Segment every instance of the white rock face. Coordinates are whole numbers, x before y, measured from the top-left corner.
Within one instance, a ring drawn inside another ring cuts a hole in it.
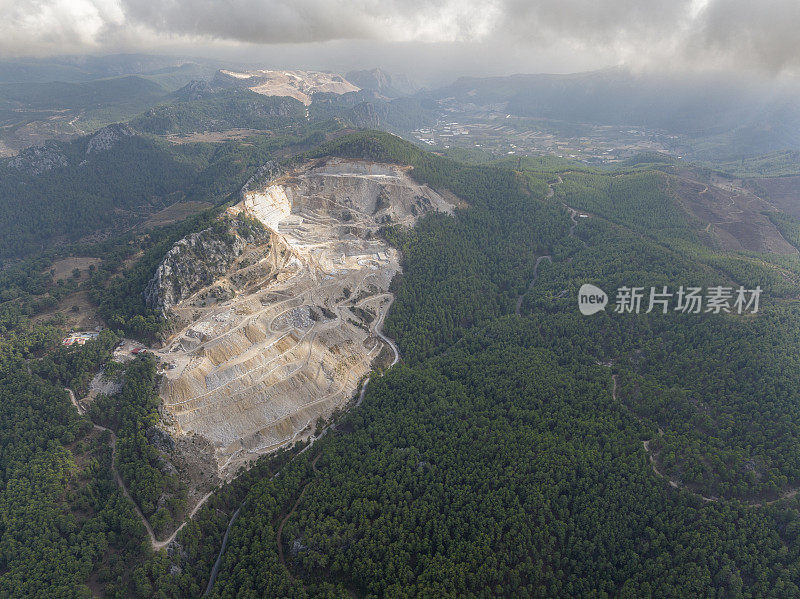
[[[265,190],[248,193],[242,205],[243,211],[251,215],[263,223],[272,230],[276,230],[280,223],[287,220],[291,214],[292,203],[286,194],[286,189],[281,185],[269,185]]]
[[[393,298],[388,291],[391,280],[400,269],[398,252],[379,235],[382,227],[392,224],[412,226],[418,216],[433,209],[448,212],[453,208],[434,191],[413,181],[400,166],[332,159],[308,164],[244,193],[244,199],[228,211],[232,215],[245,215],[262,222],[270,234],[268,243],[248,243],[221,275],[190,295],[181,298],[169,311],[177,322],[185,323],[158,354],[173,366],[167,370],[160,390],[176,434],[199,433],[214,445],[221,474],[232,473],[249,460],[310,435],[318,418],[325,418],[349,400],[385,344],[375,335]]]
[[[128,125],[122,124],[111,124],[99,130],[92,136],[87,145],[86,154],[89,155],[100,152],[110,150],[117,142],[126,137],[131,137],[137,135]]]
[[[217,73],[215,82],[246,87],[257,93],[268,96],[283,96],[292,97],[302,102],[307,106],[311,104],[311,94],[319,92],[339,94],[359,91],[360,88],[354,85],[339,74],[313,71],[257,70],[242,72],[238,72],[227,70],[222,70]]]

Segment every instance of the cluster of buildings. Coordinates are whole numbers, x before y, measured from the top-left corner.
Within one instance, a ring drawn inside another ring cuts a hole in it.
[[[469,135],[469,130],[464,126],[456,122],[450,122],[437,125],[436,127],[420,128],[411,132],[418,141],[434,146],[437,142],[437,137],[444,138],[439,141],[446,142],[448,138],[452,138],[459,135]]]
[[[93,331],[89,332],[74,332],[70,334],[62,340],[62,345],[68,347],[74,345],[84,345],[87,341],[96,339],[99,335],[99,331]]]

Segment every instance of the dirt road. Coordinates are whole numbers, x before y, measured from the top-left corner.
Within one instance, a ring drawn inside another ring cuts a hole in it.
[[[227,544],[229,533],[247,499],[245,499],[232,516],[225,531],[219,553],[212,569],[208,583],[203,596],[207,596],[211,591],[215,582]],[[389,345],[394,353],[394,359],[390,366],[391,367],[398,363],[400,358],[399,352],[394,342],[383,334],[382,329],[383,321],[394,299],[392,295],[392,299],[373,326],[373,331],[378,337]],[[301,455],[310,449],[316,441],[324,437],[330,429],[335,428],[336,423],[331,423],[322,430],[318,436],[311,436],[307,445],[300,451],[280,470],[273,475],[273,479],[280,475],[284,468]],[[290,512],[282,521],[277,534],[280,560],[285,566],[280,538],[284,524],[295,510],[307,487],[307,483]],[[359,408],[364,399],[366,390],[370,379],[369,374],[363,381],[357,400],[351,409]],[[316,456],[312,464],[313,472],[318,472],[316,465],[321,454]]]
[[[400,356],[399,351],[394,342],[383,334],[382,329],[384,320],[394,300],[394,296],[391,296],[391,299],[377,321],[374,323],[373,330],[374,334],[387,344],[392,350],[394,354],[394,358],[389,367],[393,367],[399,362]],[[363,388],[362,390],[362,396],[363,394]]]
[[[691,489],[679,480],[674,479],[660,471],[655,453],[650,448],[653,439],[642,440],[642,445],[654,474],[663,479],[673,488],[682,490],[699,498],[704,502],[709,503],[722,501],[726,501],[717,497],[707,496]],[[743,505],[750,508],[761,507],[772,505],[782,500],[792,498],[800,493],[800,489],[796,488],[790,488],[779,495],[776,499],[761,501],[745,501],[737,500]],[[612,377],[612,397],[616,402],[618,399],[618,375],[614,374]],[[644,421],[623,404],[626,410],[640,422]],[[658,425],[657,431],[658,437],[664,437],[664,430]],[[603,364],[605,367],[610,365]]]
[[[515,315],[520,316],[521,307],[524,298],[527,293],[531,291],[536,282],[538,278],[538,269],[541,262],[546,259],[552,264],[552,259],[550,255],[544,255],[537,258],[536,262],[534,267],[533,276],[525,292],[518,297],[515,308]]]
[[[123,494],[131,503],[147,531],[153,550],[157,551],[168,545],[174,540],[178,533],[199,510],[202,506],[210,497],[217,488],[210,490],[194,507],[181,525],[166,539],[162,541],[158,540],[149,522],[131,496],[115,465],[117,436],[112,430],[92,422],[93,429],[103,432],[108,432],[110,436],[109,444],[112,450],[111,463],[111,467],[112,473],[116,482]],[[65,388],[69,395],[70,400],[80,415],[85,415],[85,410],[77,400],[73,391],[69,388]]]
[[[281,563],[287,571],[291,579],[295,579],[294,578],[285,561],[283,547],[281,540],[283,529],[286,523],[289,519],[296,511],[297,507],[305,494],[307,489],[311,482],[310,479],[303,487],[299,496],[298,496],[291,509],[282,520],[278,528],[276,536],[279,558]],[[319,453],[312,462],[312,468],[315,474],[318,473],[316,465],[321,455]]]
[[[550,255],[544,255],[537,258],[534,268],[533,276],[525,292],[518,297],[515,308],[515,314],[520,317],[522,303],[525,296],[534,286],[538,278],[538,269],[542,260],[547,260],[552,264],[552,259]],[[554,186],[563,183],[562,177],[559,174],[555,182],[548,183],[548,189],[546,197],[551,199],[554,195]],[[572,236],[577,222],[575,219],[575,213],[576,212],[569,208],[572,222],[573,223],[568,234]]]

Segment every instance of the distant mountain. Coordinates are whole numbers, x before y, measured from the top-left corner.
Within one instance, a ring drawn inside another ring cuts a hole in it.
[[[280,130],[305,126],[310,120],[315,122],[337,118],[359,128],[377,128],[400,132],[405,132],[435,122],[436,105],[429,100],[411,97],[401,97],[391,100],[373,89],[360,89],[338,75],[327,73],[261,71],[244,75],[221,70],[211,81],[193,81],[168,96],[168,101],[151,108],[129,122],[139,131],[161,135],[209,131],[221,131],[240,128]],[[376,72],[376,80],[389,82]]]
[[[59,57],[44,59],[25,59],[0,61],[0,156],[13,154],[28,147],[52,140],[68,140],[90,132],[110,123],[123,121],[168,98],[168,94],[194,80],[211,78],[218,65],[206,62],[170,57],[139,55],[118,55],[101,57]]]
[[[126,75],[161,76],[171,73],[194,70],[194,77],[206,76],[210,77],[220,65],[212,61],[201,59],[138,54],[118,54],[105,56],[66,56],[43,58],[27,58],[4,60],[0,61],[0,83],[70,82],[74,83],[92,80]]]
[[[414,97],[401,97],[390,100],[373,91],[362,90],[358,92],[340,95],[328,94],[315,94],[310,110],[311,116],[316,118],[335,117],[342,118],[357,128],[378,129],[401,133],[411,131],[419,127],[429,125],[436,122],[436,104],[427,99]]]
[[[171,56],[136,54],[114,54],[116,55],[94,56],[89,55],[79,56],[67,56],[50,59],[52,63],[76,66],[94,77],[111,77],[129,74],[137,74],[142,75],[170,71],[187,65],[205,63],[209,61]]]
[[[0,83],[0,155],[9,155],[31,146],[43,144],[51,140],[69,140],[97,129],[109,123],[124,121],[152,106],[167,99],[170,90],[159,82],[136,75],[77,82],[62,82]]]
[[[77,83],[50,82],[46,83],[34,83],[0,84],[0,102],[4,101],[19,109],[51,110],[68,109],[86,109],[98,107],[107,108],[114,105],[153,102],[165,97],[168,93],[166,89],[156,82],[134,75]]]
[[[174,144],[150,135],[140,135],[127,124],[114,124],[68,142],[49,142],[45,145],[24,149],[16,156],[0,160],[0,263],[44,250],[56,244],[91,237],[97,239],[142,223],[149,215],[182,200],[219,203],[240,189],[242,185],[280,144],[272,140],[270,145],[256,143],[207,145]],[[296,100],[263,98],[267,101],[273,100],[290,102],[302,108]]]
[[[131,126],[140,131],[159,135],[211,131],[221,131],[240,128],[249,129],[265,129],[282,128],[306,122],[304,104],[294,98],[281,96],[264,96],[244,88],[236,88],[216,90],[206,82],[195,81],[171,95],[172,101],[154,106],[130,121]]]
[[[67,143],[51,142],[45,146],[28,148],[15,157],[0,161],[0,211],[7,216],[0,225],[0,260],[47,248],[55,242],[76,240],[86,235],[127,227],[139,220],[138,214],[146,214],[180,199],[196,178],[200,168],[165,142],[136,135],[126,125],[113,125]]]
[[[214,89],[210,82],[203,80],[193,80],[174,92],[171,96],[172,99],[182,101],[187,101],[204,99],[213,93]]]
[[[390,98],[406,95],[410,95],[418,91],[406,76],[402,75],[391,75],[379,67],[371,70],[365,70],[351,71],[345,74],[345,78],[349,81],[363,90],[367,90],[375,92],[383,96]]]

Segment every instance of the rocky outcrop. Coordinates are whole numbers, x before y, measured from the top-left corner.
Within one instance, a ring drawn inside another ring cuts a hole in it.
[[[126,137],[131,137],[136,135],[135,131],[126,124],[111,124],[99,130],[92,136],[87,145],[86,154],[89,155],[100,152],[109,150],[121,140]]]
[[[145,431],[145,435],[149,443],[162,453],[169,453],[175,450],[175,440],[167,432],[156,426],[150,426]]]
[[[380,68],[368,70],[349,71],[345,76],[349,81],[361,88],[383,93],[390,89],[392,85],[391,76]]]
[[[263,165],[249,178],[240,191],[240,199],[244,200],[247,194],[252,191],[266,186],[268,182],[279,177],[283,173],[283,169],[276,163],[272,161],[269,161]]]
[[[258,223],[239,214],[234,218],[226,217],[208,229],[192,234],[178,241],[167,254],[144,291],[145,300],[148,306],[160,310],[166,314],[171,307],[192,295],[196,291],[213,283],[215,279],[225,274],[242,254],[249,244],[260,244],[269,241],[269,232]]]
[[[368,90],[376,92],[385,97],[396,97],[402,95],[414,94],[418,90],[405,75],[391,75],[385,71],[379,68],[369,70],[365,70],[351,71],[346,73],[345,78],[353,84],[359,87],[363,90]]]
[[[140,131],[160,135],[165,135],[204,131],[220,131],[237,128],[254,129],[267,129],[305,118],[305,109],[301,103],[290,97],[268,97],[260,95],[245,88],[217,89],[199,81],[196,85],[187,86],[173,96],[175,101],[152,107],[131,121],[131,125]]]
[[[356,127],[363,128],[378,128],[382,125],[388,110],[385,104],[378,108],[375,103],[367,102],[363,102],[353,107],[350,112],[350,119]]]
[[[59,145],[54,143],[49,143],[42,146],[34,146],[22,151],[20,154],[8,160],[7,164],[11,167],[24,172],[30,175],[39,175],[56,168],[62,168],[68,166],[69,161]]]
[[[176,100],[187,101],[193,101],[203,99],[214,93],[214,89],[209,82],[202,80],[193,80],[172,94]]]

